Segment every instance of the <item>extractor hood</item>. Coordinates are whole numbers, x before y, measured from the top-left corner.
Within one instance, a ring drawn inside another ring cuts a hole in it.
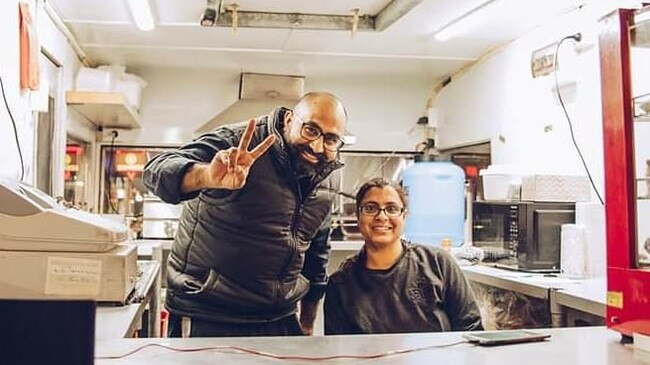
[[[194,133],[199,134],[206,133],[222,125],[240,121],[266,114],[278,106],[292,107],[304,93],[304,76],[298,76],[278,75],[251,73],[242,73],[240,76],[239,93],[239,100],[231,105],[197,129]]]

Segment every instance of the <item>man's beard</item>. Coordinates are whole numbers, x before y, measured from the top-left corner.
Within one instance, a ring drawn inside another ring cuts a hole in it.
[[[294,164],[299,172],[309,173],[313,173],[318,171],[325,167],[328,163],[327,159],[324,153],[317,153],[308,145],[304,144],[302,145],[290,145],[291,154],[294,161]],[[314,164],[304,159],[302,155],[303,152],[315,157],[318,161],[318,162]]]

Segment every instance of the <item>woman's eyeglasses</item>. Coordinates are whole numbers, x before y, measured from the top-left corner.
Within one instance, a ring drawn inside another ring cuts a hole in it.
[[[371,216],[375,216],[379,215],[379,213],[383,211],[388,217],[398,217],[404,212],[405,208],[401,206],[394,204],[389,204],[381,208],[378,204],[372,203],[367,203],[359,206],[358,210],[361,215]]]

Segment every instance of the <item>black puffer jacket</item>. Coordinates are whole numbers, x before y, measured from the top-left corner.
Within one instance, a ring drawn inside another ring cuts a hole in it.
[[[187,200],[181,217],[179,229],[169,258],[168,269],[166,306],[173,313],[210,320],[230,322],[263,322],[279,319],[295,312],[297,302],[306,295],[313,300],[321,298],[326,282],[325,270],[329,251],[328,238],[332,194],[326,190],[316,189],[333,170],[342,166],[339,162],[330,163],[312,179],[306,191],[302,191],[281,132],[286,109],[278,108],[272,115],[259,118],[250,148],[257,145],[270,134],[277,134],[276,143],[252,165],[245,187],[239,190],[207,189],[185,195],[179,193],[183,175],[196,162],[208,163],[218,151],[238,145],[247,123],[221,127],[172,152],[164,153],[151,160],[145,168],[144,181],[148,188],[166,202],[175,203]]]

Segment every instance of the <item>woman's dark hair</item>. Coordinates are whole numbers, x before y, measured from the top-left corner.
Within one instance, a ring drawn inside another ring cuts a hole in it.
[[[408,207],[408,200],[406,192],[401,185],[395,182],[388,180],[384,178],[373,178],[361,186],[357,192],[355,200],[356,202],[357,211],[358,211],[360,203],[367,194],[369,190],[373,188],[377,188],[392,187],[398,194],[406,210]]]

